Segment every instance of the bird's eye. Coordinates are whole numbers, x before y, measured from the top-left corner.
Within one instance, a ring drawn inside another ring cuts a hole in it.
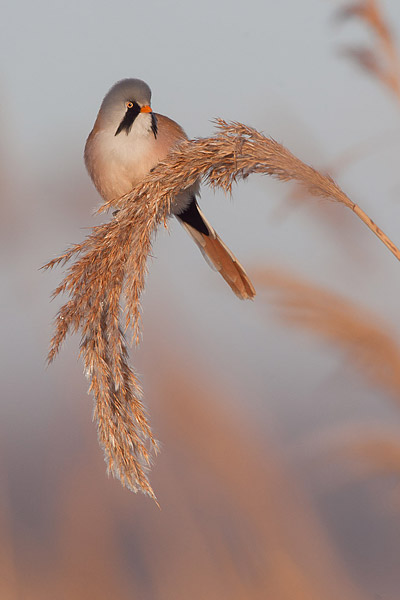
[[[126,102],[126,106],[129,110],[130,109],[133,107],[133,102],[129,101]]]

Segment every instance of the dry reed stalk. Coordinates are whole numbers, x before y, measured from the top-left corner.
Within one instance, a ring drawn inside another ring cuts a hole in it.
[[[382,322],[374,315],[346,299],[332,292],[275,269],[261,269],[256,277],[257,282],[276,294],[273,299],[274,303],[279,309],[279,313],[286,321],[316,334],[334,344],[346,353],[346,359],[360,369],[362,374],[374,384],[382,387],[393,395],[398,403],[400,396],[400,346],[392,336],[390,326]]]
[[[388,426],[365,423],[357,426],[351,425],[346,427],[340,426],[321,431],[315,436],[307,439],[307,456],[312,458],[312,466],[314,474],[320,465],[323,469],[319,477],[319,484],[323,484],[326,489],[330,489],[360,481],[371,483],[375,477],[398,477],[400,473],[400,446],[398,429]],[[325,466],[327,461],[340,463],[341,467],[337,472],[330,470],[327,479]],[[393,493],[394,506],[397,514],[400,507],[398,486],[394,486]]]
[[[282,181],[297,181],[313,195],[340,202],[355,212],[392,252],[400,260],[400,251],[360,208],[350,200],[329,176],[323,175],[297,158],[279,143],[240,123],[228,123],[218,119],[219,132],[211,138],[184,141],[138,185],[125,197],[103,204],[99,212],[112,208],[118,210],[114,219],[94,228],[87,238],[47,264],[45,268],[63,265],[72,259],[76,259],[53,296],[66,292],[71,299],[59,310],[48,358],[51,363],[69,331],[82,331],[81,352],[95,402],[94,415],[98,424],[99,440],[104,449],[109,471],[119,478],[123,484],[132,490],[140,489],[154,498],[154,494],[146,475],[152,451],[158,449],[144,413],[138,379],[129,366],[124,332],[120,322],[120,298],[125,296],[125,328],[131,328],[134,341],[139,342],[140,324],[140,297],[144,287],[147,258],[150,252],[152,236],[158,225],[165,224],[170,213],[170,206],[177,192],[192,185],[199,177],[204,177],[209,185],[231,192],[232,184],[252,173],[269,174]]]
[[[382,9],[378,0],[361,0],[361,2],[349,5],[340,11],[339,16],[343,18],[357,17],[365,21],[370,27],[375,35],[378,42],[377,48],[348,48],[343,52],[353,59],[385,85],[393,93],[400,102],[400,60],[394,40],[393,36],[383,14]]]
[[[342,447],[345,441],[346,458],[350,458],[359,462],[362,470],[359,471],[360,475],[383,474],[400,474],[400,446],[398,432],[386,430],[380,431],[364,431],[361,436],[355,437],[354,433],[345,440],[342,440]]]
[[[397,483],[400,473],[400,445],[398,431],[383,429],[365,430],[357,437],[354,431],[345,437],[338,435],[333,448],[332,457],[336,460],[341,457],[345,460],[351,483],[357,480],[371,483],[374,478],[379,478],[379,494],[384,493],[384,503],[388,517],[394,517],[397,522],[400,508],[400,500],[399,487]],[[386,478],[389,485],[382,486],[382,478]],[[342,473],[342,485],[347,483],[345,475]],[[383,497],[380,496],[380,504]],[[394,480],[395,484],[391,485]]]
[[[169,562],[167,569],[174,583],[182,571],[192,576],[194,591],[171,589],[173,599],[205,597],[198,591],[200,571],[204,589],[212,590],[206,597],[235,599],[324,600],[342,597],[355,600],[363,598],[327,531],[326,523],[321,522],[316,510],[302,491],[303,479],[276,455],[270,439],[250,425],[250,416],[235,408],[235,391],[222,388],[211,379],[206,387],[197,385],[199,366],[196,360],[191,364],[186,355],[171,354],[164,340],[153,341],[155,357],[160,365],[158,384],[163,400],[159,402],[159,416],[166,434],[166,442],[175,455],[164,460],[164,473],[157,472],[165,479],[161,492],[164,498],[169,487],[166,504],[174,507],[176,537],[191,531],[190,540],[179,538],[174,559]],[[165,556],[162,544],[152,545],[149,559],[164,562]],[[166,578],[165,573],[159,566],[152,577],[153,582],[159,580],[164,589]],[[188,560],[188,545],[195,550],[195,557]],[[195,522],[181,522],[192,513]],[[221,523],[230,523],[229,528],[221,527]],[[188,365],[183,373],[182,360]],[[168,526],[173,515],[169,510]],[[162,535],[162,522],[157,535]],[[197,473],[201,473],[201,486]],[[181,490],[176,494],[177,484]]]
[[[2,446],[2,460],[0,464],[0,469],[2,485],[0,496],[0,571],[0,598],[8,599],[17,598],[19,587],[18,583],[19,577],[17,564],[14,522],[14,516],[10,496],[11,496],[8,484],[8,474],[4,468],[3,460],[7,455]],[[10,468],[9,464],[6,468]]]

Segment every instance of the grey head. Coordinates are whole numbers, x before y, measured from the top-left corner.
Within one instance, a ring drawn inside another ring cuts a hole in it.
[[[150,109],[151,95],[150,87],[143,80],[131,78],[132,79],[124,79],[116,83],[108,92],[104,98],[100,108],[98,117],[100,124],[106,127],[115,127],[115,136],[124,131],[128,135],[136,118],[142,113],[151,113],[146,115],[149,119],[150,124],[156,123],[156,119]],[[156,135],[156,130],[153,134]]]

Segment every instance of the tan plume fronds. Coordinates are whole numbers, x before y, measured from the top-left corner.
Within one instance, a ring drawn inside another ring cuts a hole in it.
[[[138,185],[130,193],[114,202],[105,203],[100,210],[117,209],[115,217],[108,223],[95,227],[87,238],[44,266],[50,268],[75,260],[61,284],[54,292],[55,297],[64,292],[71,298],[59,311],[49,354],[49,361],[53,360],[68,332],[81,331],[81,351],[87,376],[90,380],[90,390],[95,396],[95,417],[97,421],[100,441],[104,448],[109,470],[132,490],[141,489],[154,497],[145,472],[156,444],[144,413],[138,379],[129,366],[124,331],[121,325],[121,297],[126,301],[125,328],[131,327],[134,340],[138,343],[140,330],[140,299],[145,283],[147,257],[150,253],[152,236],[157,227],[166,221],[170,213],[170,206],[178,191],[190,186],[202,176],[209,185],[231,192],[232,184],[252,173],[269,174],[282,181],[296,181],[314,195],[340,202],[355,212],[392,252],[400,260],[400,251],[357,205],[351,201],[329,176],[323,175],[297,158],[279,143],[244,125],[217,120],[218,131],[215,137],[184,141]]]
[[[388,430],[380,431],[364,431],[364,435],[356,437],[353,431],[353,435],[348,437],[346,445],[343,444],[346,457],[354,460],[360,462],[366,475],[375,474],[400,474],[400,444],[398,432],[392,432]]]
[[[400,345],[393,337],[390,327],[368,311],[339,295],[276,269],[260,269],[255,280],[269,292],[273,293],[272,301],[277,307],[282,318],[289,323],[302,328],[333,344],[345,353],[347,360],[359,369],[366,378],[390,392],[398,401],[400,397]]]
[[[364,0],[348,6],[339,11],[338,16],[345,19],[352,17],[360,18],[367,23],[375,35],[378,44],[372,48],[360,48],[354,47],[346,48],[343,53],[351,58],[367,71],[374,76],[386,86],[390,91],[394,93],[398,101],[400,101],[400,60],[394,39],[383,13],[379,0]]]
[[[400,473],[400,449],[399,432],[395,421],[391,426],[368,422],[344,426],[342,425],[327,428],[319,431],[317,435],[312,435],[307,438],[305,455],[315,474],[319,468],[323,469],[318,475],[318,484],[329,490],[345,485],[361,482],[372,483],[374,478],[393,477],[397,480]],[[400,507],[398,486],[394,486],[391,496],[392,504],[397,513]],[[332,467],[335,462],[339,468],[326,471],[327,461]]]

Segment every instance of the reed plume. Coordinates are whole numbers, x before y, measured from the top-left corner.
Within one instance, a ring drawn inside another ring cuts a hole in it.
[[[349,47],[344,50],[344,54],[350,57],[387,87],[395,95],[397,100],[400,101],[400,61],[394,38],[385,18],[378,0],[361,0],[361,1],[345,7],[338,13],[340,18],[347,19],[353,17],[361,19],[368,24],[375,36],[376,44],[372,48],[366,47]]]
[[[150,252],[153,233],[160,224],[166,224],[171,205],[177,192],[190,186],[201,176],[211,186],[230,192],[234,183],[253,173],[268,174],[282,181],[296,181],[311,194],[342,203],[353,211],[400,260],[400,251],[375,224],[337,185],[329,175],[323,175],[297,158],[279,143],[240,123],[228,123],[217,120],[218,131],[214,137],[184,141],[138,185],[128,194],[116,201],[104,203],[99,212],[115,209],[115,217],[109,222],[95,227],[87,238],[47,264],[46,269],[75,260],[53,296],[65,293],[71,298],[58,312],[48,358],[52,362],[68,332],[81,331],[81,353],[95,403],[94,415],[98,426],[99,441],[103,447],[109,471],[134,492],[139,489],[155,498],[146,474],[153,452],[158,449],[141,402],[142,394],[138,378],[129,366],[125,332],[129,328],[137,344],[140,336],[140,299],[145,283],[147,257]],[[120,301],[125,300],[125,318],[123,327]]]
[[[359,469],[357,473],[361,476],[368,477],[372,475],[398,475],[400,472],[400,446],[398,432],[388,428],[364,429],[359,436],[355,434],[358,432],[352,432],[346,436],[338,437],[342,444],[342,452],[347,460],[350,459],[357,461]]]
[[[354,365],[372,384],[380,386],[394,398],[398,404],[400,397],[400,346],[391,333],[390,325],[381,321],[378,317],[342,296],[292,275],[273,268],[264,268],[259,271],[255,281],[269,292],[274,294],[271,300],[277,307],[281,317],[287,322],[314,334],[338,348],[345,353],[346,361]]]

